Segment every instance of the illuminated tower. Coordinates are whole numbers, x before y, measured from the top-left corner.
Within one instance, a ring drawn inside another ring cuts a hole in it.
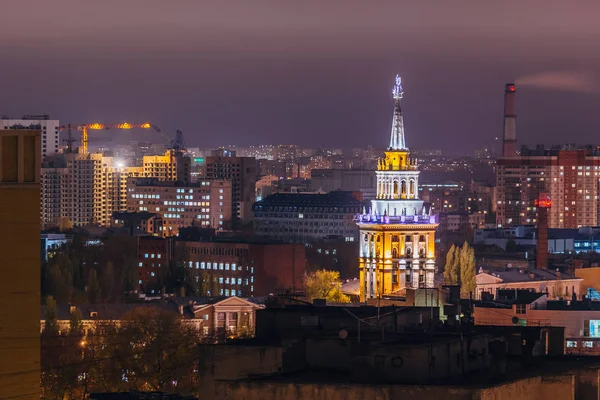
[[[412,159],[405,143],[403,117],[401,103],[403,92],[400,79],[397,75],[393,93],[395,103],[390,145],[383,158],[378,161],[377,180],[377,198],[372,201],[370,210],[364,210],[363,214],[358,216],[358,224],[360,231],[360,245],[359,264],[361,285],[360,290],[361,302],[371,298],[392,295],[402,295],[406,288],[434,287],[435,259],[435,231],[438,225],[434,216],[430,215],[430,208],[425,206],[418,196],[418,183],[419,173],[416,159]]]

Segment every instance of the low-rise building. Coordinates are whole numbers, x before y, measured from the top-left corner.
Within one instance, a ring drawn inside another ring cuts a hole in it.
[[[514,298],[506,300],[500,299],[475,305],[474,310],[475,325],[517,326],[564,327],[565,354],[588,355],[600,355],[600,303],[586,299],[582,301],[551,301],[545,293],[523,292]]]
[[[302,290],[306,259],[305,246],[298,244],[279,243],[263,240],[252,240],[218,237],[213,230],[207,229],[192,228],[181,230],[179,238],[138,237],[138,281],[140,289],[147,294],[160,293],[159,280],[161,268],[167,267],[170,262],[180,262],[193,271],[199,282],[205,281],[205,294],[211,296],[229,296],[252,297],[265,296],[278,291],[295,291]]]
[[[597,252],[600,248],[600,227],[581,227],[572,229],[562,228],[552,228],[548,229],[548,252],[555,254],[563,254],[587,252]],[[474,244],[495,245],[505,250],[508,241],[513,241],[516,245],[523,246],[537,246],[537,229],[532,225],[517,226],[493,229],[476,229],[474,232]]]
[[[177,298],[170,301],[148,301],[144,303],[106,304],[56,305],[56,320],[59,333],[63,334],[69,333],[71,316],[75,311],[80,314],[83,333],[87,335],[109,326],[119,327],[129,313],[138,308],[155,308],[179,314],[182,318],[182,322],[195,329],[203,336],[211,336],[222,334],[245,336],[253,336],[256,324],[256,311],[265,306],[237,297],[217,298]],[[46,307],[42,305],[40,319],[40,332],[44,331],[46,319]]]
[[[570,299],[574,296],[581,296],[586,293],[581,293],[581,283],[583,279],[561,272],[542,269],[510,268],[505,268],[504,270],[484,271],[481,268],[476,277],[476,293],[474,293],[475,298],[481,299],[485,292],[497,297],[499,290],[508,289],[518,290],[523,289],[529,289],[535,292],[546,293],[550,299]]]
[[[138,230],[149,234],[150,235],[162,235],[164,231],[163,228],[163,221],[160,214],[142,211],[144,212],[119,212],[113,213],[113,220],[112,227],[126,227],[130,228],[132,232]]]

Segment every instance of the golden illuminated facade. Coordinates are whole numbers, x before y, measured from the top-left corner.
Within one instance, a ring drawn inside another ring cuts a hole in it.
[[[401,99],[403,94],[400,79],[397,75],[393,94],[395,101],[395,106],[390,146],[385,153],[385,157],[379,160],[377,172],[377,195],[369,210],[358,216],[358,224],[360,231],[360,251],[359,258],[360,280],[360,298],[362,302],[370,298],[402,294],[406,288],[433,287],[435,270],[435,232],[438,225],[434,216],[430,215],[430,207],[424,205],[423,200],[418,199],[418,183],[419,173],[416,159],[412,159],[405,143]]]

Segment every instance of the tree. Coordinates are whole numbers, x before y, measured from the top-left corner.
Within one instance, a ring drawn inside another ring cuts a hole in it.
[[[135,389],[169,391],[193,391],[193,371],[196,366],[199,337],[193,328],[182,323],[182,317],[177,313],[150,307],[139,307],[124,316],[122,325],[119,331],[119,341],[117,345],[115,354],[128,384],[127,389]]]
[[[446,261],[445,265],[444,272],[445,283],[451,285],[455,285],[459,283],[459,272],[457,269],[457,265],[455,262],[455,258],[456,260],[459,250],[460,249],[452,245],[448,251],[446,255]]]
[[[61,232],[69,231],[69,230],[73,229],[73,224],[71,220],[67,217],[61,217],[60,221],[59,222],[59,228]]]
[[[307,297],[311,302],[315,299],[324,299],[331,302],[340,303],[346,303],[350,302],[350,298],[342,293],[342,284],[340,280],[340,275],[338,271],[320,270],[305,275],[304,282]]]
[[[48,296],[46,300],[46,306],[45,325],[44,329],[43,334],[49,336],[54,336],[58,335],[57,312],[55,299],[51,296]]]
[[[101,292],[99,284],[97,277],[96,269],[90,269],[88,277],[88,283],[87,287],[88,299],[89,303],[93,304],[98,302],[100,300]]]
[[[461,285],[461,294],[463,297],[467,297],[476,290],[476,275],[475,256],[474,249],[467,245],[467,249],[465,251],[464,245],[462,251],[464,254],[464,263],[461,267],[460,275]]]
[[[81,335],[83,334],[83,330],[82,317],[80,311],[76,308],[70,312],[70,327],[69,331],[71,335]]]

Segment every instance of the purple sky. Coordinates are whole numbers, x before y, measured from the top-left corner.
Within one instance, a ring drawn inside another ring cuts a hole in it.
[[[600,105],[600,1],[578,1],[576,7],[558,0],[482,2],[472,1],[420,1],[308,0],[298,1],[224,0],[214,1],[114,0],[92,1],[70,0],[3,0],[0,30],[0,113],[18,116],[25,113],[48,112],[66,123],[132,121],[150,121],[168,131],[183,130],[188,144],[204,146],[227,144],[295,143],[306,146],[387,146],[392,113],[391,89],[396,72],[403,76],[406,135],[409,147],[440,147],[449,153],[464,154],[487,144],[502,131],[503,83],[517,80],[518,136],[520,143],[599,143],[600,121],[596,115]]]

